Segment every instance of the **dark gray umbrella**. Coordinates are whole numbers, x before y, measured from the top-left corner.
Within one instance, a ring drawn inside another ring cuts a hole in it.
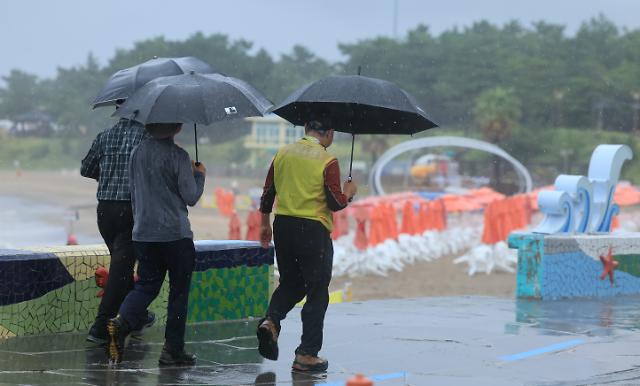
[[[392,82],[358,75],[349,75],[345,76],[329,76],[304,86],[293,93],[272,111],[295,125],[304,125],[307,121],[330,119],[333,129],[352,134],[352,144],[351,163],[353,159],[353,147],[356,134],[414,134],[437,126],[427,115],[412,96]],[[351,165],[349,166],[349,179],[351,176]]]
[[[111,105],[115,104],[117,100],[126,99],[136,91],[150,81],[158,77],[185,74],[192,72],[201,73],[213,73],[217,72],[212,66],[194,57],[181,57],[177,58],[155,58],[141,64],[125,69],[118,71],[109,78],[92,103],[93,108]]]
[[[218,74],[191,74],[162,77],[152,80],[133,94],[113,115],[132,119],[144,124],[153,123],[193,123],[196,142],[196,160],[198,159],[197,148],[197,129],[196,124],[209,124],[216,122],[254,116],[262,116],[274,105],[257,90],[247,83],[239,79]]]

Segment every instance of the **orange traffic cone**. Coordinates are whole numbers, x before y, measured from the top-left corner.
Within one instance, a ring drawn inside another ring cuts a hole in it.
[[[346,383],[346,386],[373,386],[374,384],[372,380],[368,378],[361,374],[358,374],[348,379]]]

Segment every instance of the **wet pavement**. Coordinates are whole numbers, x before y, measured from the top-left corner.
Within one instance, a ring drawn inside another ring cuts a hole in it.
[[[349,303],[330,305],[325,326],[325,341],[322,353],[330,362],[328,373],[311,375],[292,373],[290,367],[301,330],[298,308],[283,323],[280,345],[280,359],[275,362],[263,360],[256,351],[255,321],[213,323],[189,326],[187,336],[187,349],[198,354],[198,365],[191,368],[162,368],[156,364],[162,345],[163,328],[152,328],[142,341],[129,340],[124,362],[116,368],[107,367],[104,351],[84,342],[84,335],[62,335],[14,338],[0,341],[0,383],[41,384],[82,384],[86,385],[121,384],[297,385],[344,385],[346,379],[355,373],[363,373],[374,379],[376,385],[625,385],[640,384],[640,297],[630,297],[594,301],[582,300],[560,301],[518,301],[485,297],[449,297]]]

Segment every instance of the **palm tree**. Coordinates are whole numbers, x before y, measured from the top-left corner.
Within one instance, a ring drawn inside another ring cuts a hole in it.
[[[488,141],[498,145],[510,137],[512,128],[516,126],[521,115],[520,101],[512,89],[508,89],[497,87],[482,92],[475,100],[474,115],[476,121],[482,129],[484,138]],[[499,188],[501,184],[501,161],[499,157],[494,157],[493,162],[493,180],[496,188]]]

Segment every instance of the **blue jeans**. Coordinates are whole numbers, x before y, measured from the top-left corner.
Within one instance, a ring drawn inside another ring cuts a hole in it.
[[[148,305],[157,297],[168,270],[170,286],[167,313],[167,322],[165,332],[165,343],[171,351],[178,351],[183,350],[190,284],[195,262],[195,247],[192,239],[185,238],[180,240],[168,242],[133,242],[138,266],[137,272],[139,277],[133,290],[129,293],[120,307],[119,314],[128,327],[141,325],[146,318]]]

